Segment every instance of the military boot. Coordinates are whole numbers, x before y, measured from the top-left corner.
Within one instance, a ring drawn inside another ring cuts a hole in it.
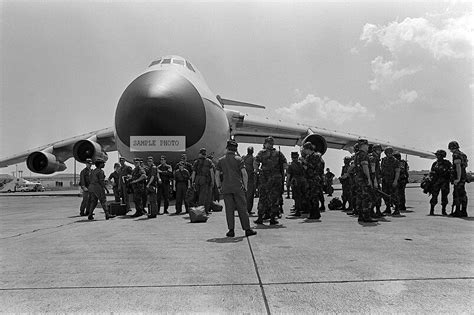
[[[381,218],[383,215],[380,210],[380,206],[376,206],[375,218]]]
[[[443,205],[442,208],[442,214],[443,216],[447,216],[448,215],[446,211],[446,205]]]
[[[431,206],[429,215],[432,216],[434,216],[434,211],[435,205],[432,204]]]
[[[364,212],[362,218],[363,218],[363,222],[370,223],[379,222],[375,219],[371,218],[369,212]]]
[[[263,224],[263,216],[260,214],[259,213],[257,220],[256,220],[253,222],[260,225]]]
[[[457,217],[461,216],[460,215],[460,206],[459,204],[455,206],[454,210],[455,211],[451,213],[450,216]]]
[[[395,208],[394,213],[393,211],[392,216],[400,216],[401,214],[399,209],[397,208]]]
[[[461,211],[460,212],[459,217],[465,217],[469,216],[467,214],[467,201],[465,205],[464,202],[461,207]]]
[[[279,223],[276,219],[275,217],[272,217],[270,220],[269,224],[272,225],[277,225]]]

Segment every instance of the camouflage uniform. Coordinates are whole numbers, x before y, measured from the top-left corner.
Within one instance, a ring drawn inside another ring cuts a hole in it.
[[[351,157],[348,157],[344,158],[344,166],[343,166],[341,171],[341,175],[339,178],[339,180],[342,186],[342,196],[341,196],[343,204],[343,210],[347,209],[346,208],[346,201],[349,205],[348,206],[350,209],[351,189],[351,184],[350,180],[351,180],[349,173],[350,161]]]
[[[247,213],[251,213],[253,207],[256,184],[256,175],[254,169],[253,163],[255,158],[252,154],[247,154],[242,158],[245,166],[246,171],[248,175],[248,181],[246,195]]]
[[[158,186],[158,213],[161,206],[161,200],[163,200],[164,206],[164,214],[168,213],[170,193],[170,187],[171,181],[173,177],[173,173],[171,165],[165,163],[157,165],[157,170],[159,174],[162,181],[162,184]]]
[[[381,176],[380,155],[375,151],[369,154],[370,170],[371,178],[373,183],[377,182],[377,185],[374,184],[374,189],[371,190],[371,194],[372,214],[373,212],[373,207],[375,207],[375,217],[381,217],[381,213],[380,210],[382,197],[381,194],[376,191],[381,189],[380,185],[381,183]]]
[[[96,167],[90,174],[90,186],[89,184],[90,198],[91,198],[88,211],[88,219],[93,221],[94,210],[97,205],[98,201],[99,201],[104,212],[106,220],[114,216],[109,213],[105,191],[106,190],[105,183],[105,172],[101,169],[105,166],[105,162],[101,159],[97,159],[95,163]]]
[[[405,204],[406,202],[405,189],[408,182],[409,174],[408,172],[409,168],[407,161],[405,160],[399,159],[400,174],[398,182],[398,202],[399,210],[406,210],[406,206]]]
[[[206,213],[210,212],[210,207],[212,196],[213,182],[211,178],[210,172],[214,167],[213,163],[208,157],[201,156],[194,162],[193,169],[193,173],[195,173],[194,183],[195,187],[198,197],[198,205],[204,205]]]
[[[257,220],[259,223],[266,213],[273,221],[280,211],[280,200],[283,192],[282,188],[283,176],[283,165],[287,163],[285,156],[274,148],[270,149],[264,149],[258,152],[257,156],[255,158],[256,163],[262,164],[259,181],[259,194],[258,213],[259,219]]]
[[[82,189],[82,196],[83,198],[80,207],[80,214],[81,216],[88,215],[88,213],[87,212],[90,206],[91,194],[89,191],[90,180],[91,168],[89,167],[85,167],[80,173],[80,180],[79,184]],[[92,160],[89,162],[92,163]]]
[[[386,194],[390,196],[390,198],[383,196],[386,205],[386,209],[384,213],[390,214],[391,212],[390,208],[393,206],[395,207],[395,212],[398,212],[398,192],[397,187],[393,187],[393,183],[395,179],[397,170],[399,170],[399,161],[395,157],[391,156],[390,157],[386,156],[387,157],[382,158],[381,166],[382,180],[382,191]]]
[[[189,205],[185,200],[186,193],[188,188],[188,184],[190,179],[190,174],[186,168],[180,169],[178,164],[178,169],[174,173],[174,177],[176,189],[176,202],[175,206],[176,210],[176,214],[180,214],[182,211],[182,205],[184,202],[186,213],[187,213],[189,209]],[[184,163],[183,164],[184,167]]]
[[[363,164],[365,163],[369,167],[370,163],[368,153],[360,149],[356,154],[354,160],[355,170],[355,174],[354,179],[356,187],[356,204],[360,205],[359,218],[361,220],[366,220],[370,216],[371,200],[371,189],[368,184],[368,180],[363,170]]]
[[[457,175],[456,164],[460,162],[461,173],[460,176],[460,181],[454,185],[453,190],[453,205],[455,208],[454,216],[467,217],[467,209],[468,199],[467,194],[465,189],[465,185],[467,178],[466,169],[468,165],[468,161],[467,157],[464,153],[460,151],[458,146],[458,148],[452,151],[453,165],[453,178],[457,180],[458,173]]]
[[[309,219],[317,219],[321,218],[319,205],[320,197],[323,188],[324,162],[320,154],[316,152],[311,152],[310,154],[306,155],[303,161],[303,166],[305,170],[305,177],[307,184],[307,199],[310,207],[309,212]]]
[[[144,207],[143,200],[144,188],[143,181],[141,181],[136,183],[132,183],[133,195],[133,200],[135,204],[136,213],[132,216],[138,216],[146,213]],[[131,177],[131,181],[133,181],[138,179],[143,175],[147,176],[144,170],[141,166],[136,166],[132,171]]]
[[[450,189],[450,178],[451,174],[452,166],[451,162],[443,158],[439,159],[433,163],[431,168],[430,175],[432,183],[432,191],[431,189],[432,196],[430,200],[431,208],[430,215],[434,215],[434,210],[435,206],[438,202],[438,196],[441,191],[441,196],[442,214],[447,215],[446,211],[446,207],[448,203],[448,197]],[[444,152],[444,156],[446,156],[446,152]]]
[[[149,206],[149,218],[155,218],[159,212],[158,201],[157,190],[158,182],[158,178],[157,167],[154,165],[150,166],[146,166],[145,171],[147,178],[145,182],[145,187],[147,195],[147,198]],[[154,178],[152,182],[148,185],[148,183],[152,176]]]
[[[295,215],[299,216],[303,210],[303,205],[304,195],[306,191],[306,181],[304,176],[305,172],[302,162],[297,159],[292,161],[292,162],[288,167],[287,173],[288,175],[288,181],[291,187],[292,192],[292,196],[295,202]]]
[[[132,168],[124,163],[123,167],[121,164],[119,171],[119,191],[123,202],[126,206],[127,212],[130,211],[130,206],[129,195],[131,192],[131,186],[123,179],[132,174]],[[122,162],[126,161],[122,158],[120,158],[121,162]]]

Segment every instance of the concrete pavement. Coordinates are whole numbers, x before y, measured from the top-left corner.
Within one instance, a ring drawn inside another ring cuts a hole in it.
[[[359,313],[474,313],[474,247],[473,218],[430,217],[428,199],[419,189],[407,189],[408,211],[401,217],[387,217],[376,224],[361,224],[341,211],[325,211],[321,221],[283,218],[278,226],[256,226],[257,235],[246,239],[236,216],[236,238],[226,238],[225,212],[213,213],[207,223],[190,224],[187,215],[165,215],[155,219],[120,217],[105,221],[101,209],[96,209],[96,221],[91,222],[77,215],[81,198],[65,196],[0,197],[1,214],[0,233],[0,312],[86,312],[207,313],[338,313],[342,312]],[[467,185],[469,198],[474,202],[473,185]],[[285,199],[285,216],[294,202]],[[472,201],[467,213],[474,216],[474,209]]]

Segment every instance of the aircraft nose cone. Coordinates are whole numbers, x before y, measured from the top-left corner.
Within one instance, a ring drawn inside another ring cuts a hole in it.
[[[192,83],[182,76],[176,73],[163,71],[151,71],[143,74],[134,80],[125,90],[118,103],[115,116],[116,134],[124,144],[130,147],[130,136],[186,136],[186,148],[198,142],[204,133],[206,122],[205,108],[201,96]]]

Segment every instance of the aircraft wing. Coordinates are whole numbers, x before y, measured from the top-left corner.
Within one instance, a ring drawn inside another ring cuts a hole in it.
[[[116,149],[114,131],[113,127],[107,128],[80,135],[78,136],[44,145],[21,153],[6,157],[0,159],[0,167],[6,167],[15,164],[25,162],[29,155],[36,152],[44,152],[55,156],[55,162],[62,163],[74,156],[74,147],[80,140],[89,140],[99,145],[100,151],[115,151]]]
[[[389,146],[401,153],[432,159],[436,158],[433,152],[408,147],[391,143],[390,142],[354,134],[340,132],[296,123],[291,124],[266,118],[252,117],[233,111],[229,111],[227,115],[231,126],[231,133],[238,142],[263,144],[265,137],[272,136],[275,140],[275,144],[289,146],[302,145],[305,141],[318,142],[325,142],[324,147],[335,149],[342,149],[353,153],[353,145],[361,138],[367,139],[371,144],[379,143],[384,148]]]

